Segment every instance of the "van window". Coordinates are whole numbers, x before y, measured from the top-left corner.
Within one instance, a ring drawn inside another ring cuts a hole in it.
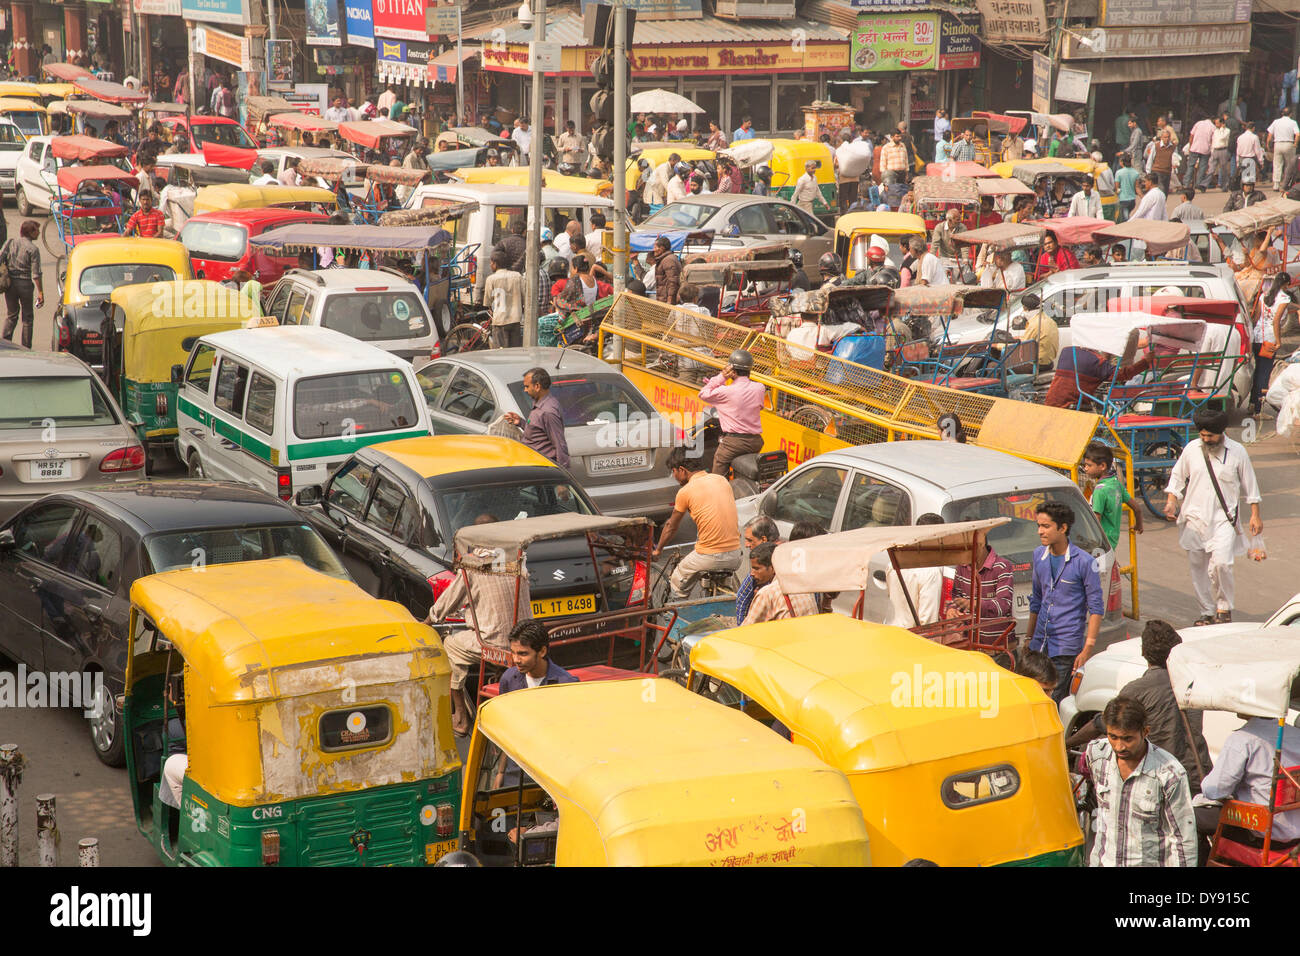
[[[360,518],[373,472],[373,467],[354,458],[339,469],[331,481],[326,497],[326,502],[330,508],[338,508]]]
[[[215,347],[205,343],[199,343],[191,354],[186,370],[185,377],[186,384],[194,387],[206,394],[208,392],[215,355]]]
[[[294,394],[294,431],[297,437],[307,439],[338,437],[346,433],[364,436],[379,432],[416,426],[421,421],[407,376],[399,369],[334,374],[298,380]]]
[[[364,341],[397,340],[420,338],[430,335],[430,326],[422,303],[417,295],[410,291],[389,291],[332,295],[327,297],[321,312],[320,325]]]
[[[987,539],[992,548],[1019,569],[1027,568],[1039,543],[1036,513],[1037,505],[1047,502],[1058,502],[1071,508],[1075,516],[1075,524],[1070,530],[1070,541],[1090,554],[1106,553],[1110,551],[1109,543],[1089,506],[1076,487],[1056,487],[1030,491],[1013,491],[951,502],[944,506],[942,515],[948,523],[999,517],[1011,517],[1010,523],[989,529]]]
[[[273,430],[276,388],[276,382],[259,372],[253,374],[247,395],[245,420],[248,424],[267,435],[272,434]]]
[[[235,415],[243,415],[244,401],[249,372],[247,367],[236,362],[227,357],[223,357],[218,370],[214,402],[217,408]]]
[[[306,291],[294,286],[284,313],[280,318],[281,324],[288,324],[297,325],[301,323],[306,299]]]

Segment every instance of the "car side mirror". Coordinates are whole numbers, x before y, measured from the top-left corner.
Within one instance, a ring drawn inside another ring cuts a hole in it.
[[[193,348],[198,339],[198,336],[188,336],[182,339],[182,349],[185,353],[189,353]]]
[[[182,383],[184,374],[184,366],[180,364],[171,366],[170,373],[170,379],[172,383],[178,385]]]
[[[16,540],[12,529],[7,528],[0,531],[0,552],[12,550],[16,547]]]
[[[769,493],[760,498],[759,509],[764,516],[771,517],[775,516],[776,509],[775,494]]]
[[[295,503],[301,506],[309,506],[319,504],[322,500],[322,488],[318,485],[314,485],[303,488],[294,497]]]

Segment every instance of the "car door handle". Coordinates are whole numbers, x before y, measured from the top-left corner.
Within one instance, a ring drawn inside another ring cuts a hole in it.
[[[87,617],[91,620],[97,622],[103,619],[103,611],[100,607],[92,605],[86,605],[84,609]]]
[[[39,589],[44,584],[43,580],[24,570],[20,569],[18,571],[19,576],[25,579],[28,583],[29,588],[34,591]]]

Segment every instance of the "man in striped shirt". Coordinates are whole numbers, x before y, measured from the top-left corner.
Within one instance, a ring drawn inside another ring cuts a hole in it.
[[[1000,555],[990,546],[985,560],[979,569],[980,613],[981,620],[1012,617],[1014,597],[1014,577],[1012,564]],[[971,564],[958,566],[955,570],[950,602],[945,610],[945,617],[956,617],[971,613],[972,604]],[[979,628],[979,636],[982,642],[991,642],[999,638],[1006,629],[1006,624]],[[952,633],[954,638],[965,637],[960,631]]]
[[[908,169],[908,155],[906,147],[902,141],[901,133],[893,130],[889,143],[880,149],[880,169],[883,183],[901,183],[906,181]]]
[[[1090,742],[1083,757],[1083,772],[1090,776],[1097,796],[1096,833],[1089,865],[1096,867],[1142,866],[1191,867],[1197,864],[1197,832],[1186,770],[1174,756],[1148,740],[1146,711],[1136,699],[1119,695],[1106,704],[1102,717],[1107,737]]]
[[[139,208],[127,221],[124,233],[125,237],[135,235],[143,238],[158,237],[162,235],[164,227],[164,217],[161,211],[153,208],[153,195],[148,192],[141,191],[139,198]]]

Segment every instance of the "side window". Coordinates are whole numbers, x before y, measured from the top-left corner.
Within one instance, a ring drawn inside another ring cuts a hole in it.
[[[425,400],[430,409],[436,408],[451,375],[455,370],[455,366],[447,364],[429,366],[417,373],[417,379]]]
[[[354,459],[341,467],[330,483],[326,498],[329,508],[337,508],[360,519],[374,468],[369,465]]]
[[[77,509],[70,504],[55,503],[35,508],[13,525],[16,551],[24,556],[56,565],[67,543],[67,538],[77,514]]]
[[[110,591],[116,590],[121,568],[121,540],[116,531],[94,515],[88,515],[81,527],[68,541],[64,551],[62,565],[70,574]]]
[[[365,517],[365,524],[385,533],[394,533],[403,510],[410,511],[408,494],[405,488],[392,479],[381,474],[376,484],[374,493]],[[399,535],[404,541],[409,534]]]
[[[827,231],[827,227],[818,220],[801,209],[787,210],[794,213],[804,225],[801,231],[808,235],[815,236],[823,235]]]
[[[310,325],[314,324],[313,319],[317,297],[316,293],[310,292],[306,292],[301,307],[301,311],[296,324]]]
[[[850,489],[841,530],[851,530],[864,527],[905,526],[912,524],[910,498],[902,489],[859,472],[855,474]]]
[[[485,379],[473,372],[462,368],[457,373],[447,390],[447,396],[442,409],[449,414],[460,416],[476,422],[489,423],[494,416],[495,404],[490,387]]]
[[[1206,298],[1206,291],[1204,285],[1194,284],[1185,284],[1174,282],[1151,285],[1136,286],[1133,291],[1134,296],[1143,298],[1159,294],[1160,290],[1172,285],[1180,289],[1183,296],[1194,298]]]
[[[738,228],[740,235],[763,234],[775,232],[775,227],[770,221],[762,204],[756,203],[740,207],[732,216],[731,222]]]
[[[214,403],[217,408],[238,416],[243,414],[245,394],[250,369],[227,357],[223,357],[218,369],[214,399]]]
[[[268,315],[274,315],[279,319],[281,324],[285,324],[285,314],[289,296],[292,290],[292,282],[282,282],[276,286],[266,311]]]
[[[817,523],[826,531],[835,530],[831,524],[847,473],[847,469],[825,466],[809,468],[793,476],[775,492],[774,508],[770,517],[789,522],[810,521]]]
[[[276,389],[276,382],[259,372],[253,374],[247,393],[245,420],[248,424],[267,435],[272,434],[273,430]]]
[[[280,319],[282,325],[287,324],[295,325],[300,324],[304,310],[305,294],[303,290],[295,287],[292,290],[283,315]]]
[[[774,225],[774,231],[785,235],[805,235],[809,229],[796,210],[774,203],[767,206],[768,213]]]
[[[204,393],[208,393],[215,356],[215,348],[205,343],[199,343],[192,352],[185,373],[185,383],[200,390]]]
[[[30,155],[31,160],[38,164],[42,162],[44,150],[45,146],[43,142],[36,142],[32,144]]]

